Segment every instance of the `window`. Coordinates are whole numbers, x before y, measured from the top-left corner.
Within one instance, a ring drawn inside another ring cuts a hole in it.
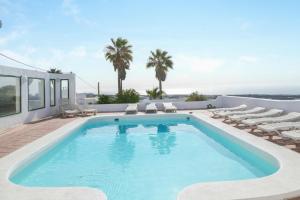
[[[28,110],[30,111],[43,108],[45,107],[45,81],[44,79],[32,78],[28,78]]]
[[[20,113],[21,111],[21,77],[9,76],[4,75],[0,75],[0,117]]]
[[[50,79],[50,106],[55,106],[56,104],[56,84],[55,79]]]
[[[69,81],[68,79],[65,79],[61,80],[61,99],[69,99]]]

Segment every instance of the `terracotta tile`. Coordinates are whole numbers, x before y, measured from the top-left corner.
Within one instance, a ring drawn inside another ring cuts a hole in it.
[[[6,156],[8,154],[14,151],[35,140],[61,127],[69,122],[73,121],[76,118],[69,118],[65,119],[57,118],[52,118],[52,119],[30,124],[23,124],[5,131],[5,132],[1,133],[0,138],[0,157]]]

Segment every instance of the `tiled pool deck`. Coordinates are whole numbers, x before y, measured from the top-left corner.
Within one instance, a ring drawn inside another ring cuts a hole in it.
[[[36,123],[20,125],[16,127],[3,131],[0,135],[0,158],[5,156],[12,152],[37,139],[55,130],[69,122],[73,121],[75,119],[73,118],[54,118],[38,122]]]
[[[4,131],[0,133],[0,158],[5,156],[16,150],[49,133],[55,130],[76,119],[77,118],[54,118],[34,123],[21,125]],[[193,113],[200,112],[204,114],[209,115],[211,114],[205,110],[197,111],[194,110]],[[188,113],[191,111],[180,111],[177,113]],[[300,200],[300,197],[291,199],[289,200]],[[110,115],[121,114],[119,113],[108,113]],[[286,145],[287,148],[293,148],[293,146]],[[220,121],[223,119],[217,119]],[[247,129],[244,131],[248,131]]]

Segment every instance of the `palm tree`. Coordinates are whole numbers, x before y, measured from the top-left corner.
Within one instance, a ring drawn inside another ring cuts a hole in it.
[[[155,52],[151,51],[151,55],[148,59],[148,61],[146,65],[146,68],[150,68],[153,67],[155,68],[156,78],[157,78],[159,82],[160,98],[161,100],[162,98],[162,93],[163,95],[162,86],[162,81],[165,81],[166,79],[167,73],[169,69],[173,69],[173,63],[171,59],[172,57],[168,55],[168,53],[167,51],[163,51],[159,49],[158,48]]]
[[[113,64],[115,72],[116,70],[118,74],[118,93],[122,93],[122,81],[125,80],[126,76],[126,70],[128,70],[133,58],[132,55],[131,45],[129,45],[127,40],[119,37],[115,40],[111,38],[112,45],[108,45],[105,49],[105,59],[109,61]]]
[[[156,87],[150,90],[146,90],[147,95],[149,96],[150,100],[159,98],[161,96],[161,92],[160,92],[158,87]],[[164,92],[163,93],[164,95]]]
[[[55,68],[51,68],[46,72],[51,73],[62,74],[62,71],[59,69]]]

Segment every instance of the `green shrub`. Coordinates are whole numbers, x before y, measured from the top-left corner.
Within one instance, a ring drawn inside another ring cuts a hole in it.
[[[139,93],[137,92],[133,89],[126,89],[128,90],[123,90],[122,92],[117,94],[116,97],[116,103],[135,103],[139,101]]]
[[[208,98],[204,95],[198,93],[198,92],[194,92],[192,93],[187,97],[186,101],[206,101]]]
[[[217,108],[211,104],[208,104],[207,107],[207,109],[212,109]]]
[[[160,92],[158,87],[148,90],[146,90],[147,95],[149,96],[150,100],[155,99],[156,99],[160,98],[161,94],[161,92]],[[165,95],[166,94],[163,90],[162,93],[162,95]]]
[[[100,104],[110,104],[114,102],[112,98],[110,96],[106,95],[100,95],[98,98],[98,99],[97,103]]]

